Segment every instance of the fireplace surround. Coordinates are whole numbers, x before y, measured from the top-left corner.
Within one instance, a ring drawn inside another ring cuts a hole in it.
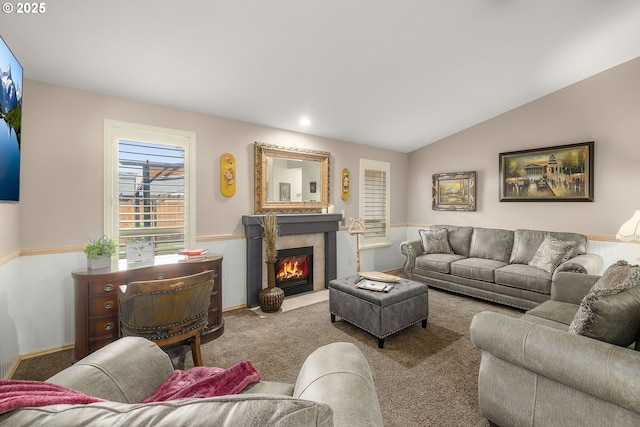
[[[342,219],[341,214],[278,214],[279,236],[298,235],[324,233],[324,287],[327,288],[329,281],[337,277],[336,233],[339,228],[339,224]],[[260,224],[265,215],[246,215],[241,218],[245,229],[246,245],[246,273],[247,307],[259,307],[258,295],[263,286],[263,267],[264,261],[263,257],[262,228]]]

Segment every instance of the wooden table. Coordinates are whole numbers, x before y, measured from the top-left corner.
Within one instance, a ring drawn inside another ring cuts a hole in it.
[[[100,348],[120,338],[118,312],[118,286],[134,281],[163,279],[190,275],[209,270],[214,270],[214,284],[210,298],[208,325],[202,332],[201,339],[203,344],[220,336],[224,331],[224,321],[222,317],[222,256],[213,256],[200,260],[183,261],[181,256],[158,257],[151,263],[138,264],[134,263],[127,264],[125,259],[113,263],[111,267],[94,270],[79,270],[71,272],[74,280],[75,338],[74,360],[78,360]]]

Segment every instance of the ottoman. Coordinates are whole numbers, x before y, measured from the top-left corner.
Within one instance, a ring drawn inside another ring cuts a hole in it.
[[[422,327],[426,328],[428,316],[428,286],[422,283],[403,279],[394,283],[394,288],[387,293],[357,288],[356,282],[360,276],[355,275],[349,277],[331,280],[329,284],[329,308],[331,315],[331,322],[335,322],[336,316],[368,332],[378,338],[378,347],[383,349],[385,337],[421,321]]]

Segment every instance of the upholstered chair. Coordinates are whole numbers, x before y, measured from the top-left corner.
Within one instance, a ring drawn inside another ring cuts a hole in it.
[[[213,271],[209,270],[195,275],[166,279],[131,282],[125,285],[120,285],[118,294],[121,336],[138,336],[148,339],[165,348],[184,341],[189,341],[195,366],[203,366],[200,345],[200,336],[202,329],[206,327],[210,296],[213,285]]]

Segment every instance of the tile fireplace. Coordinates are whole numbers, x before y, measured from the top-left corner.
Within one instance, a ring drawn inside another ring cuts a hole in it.
[[[324,241],[324,263],[324,270],[323,287],[327,289],[329,281],[337,277],[336,233],[339,229],[339,225],[342,218],[341,214],[278,214],[279,236],[308,235],[320,233]],[[258,294],[266,282],[263,278],[263,268],[264,264],[263,253],[262,230],[260,223],[265,215],[246,215],[241,218],[245,229],[246,245],[246,273],[247,307],[255,307],[259,306]],[[312,282],[309,290],[313,289]]]

